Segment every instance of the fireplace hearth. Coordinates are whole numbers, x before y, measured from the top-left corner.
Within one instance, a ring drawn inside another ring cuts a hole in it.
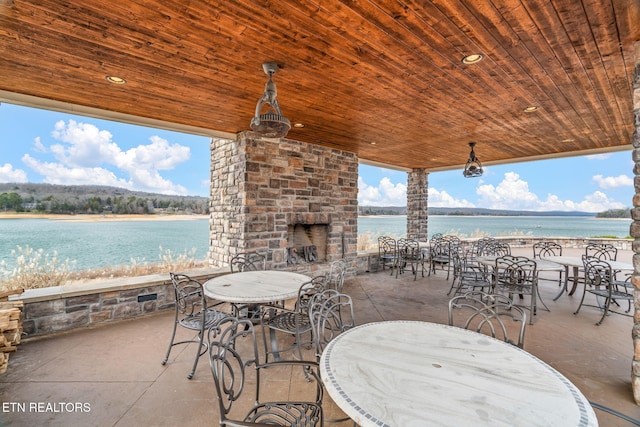
[[[325,262],[327,258],[327,242],[328,224],[296,224],[288,226],[287,249],[287,265],[321,262]]]

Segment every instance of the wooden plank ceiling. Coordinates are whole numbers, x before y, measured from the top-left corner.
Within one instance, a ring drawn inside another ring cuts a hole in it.
[[[634,42],[640,39],[640,0],[493,0],[481,1],[427,0],[183,0],[0,0],[0,98],[37,105],[60,105],[92,109],[166,122],[168,127],[188,126],[234,134],[247,130],[267,78],[260,64],[273,60],[281,66],[274,78],[283,115],[304,128],[292,128],[287,138],[356,152],[361,160],[408,168],[446,169],[464,164],[469,153],[468,142],[477,142],[476,153],[485,164],[629,148],[633,130],[632,78],[634,65]],[[475,66],[461,63],[463,56],[477,53],[486,57]],[[120,86],[107,82],[105,75],[121,76],[128,83]],[[523,112],[529,106],[539,107],[535,113]]]

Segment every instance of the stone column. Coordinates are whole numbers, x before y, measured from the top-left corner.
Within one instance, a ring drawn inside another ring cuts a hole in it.
[[[240,138],[236,141],[213,138],[211,142],[210,209],[210,237],[208,258],[210,267],[219,268],[228,265],[231,247],[235,247],[235,252],[239,252],[243,248],[239,247],[244,231],[244,219],[245,215],[244,202],[246,198],[247,185],[245,179],[247,165],[246,160],[246,139]]]
[[[423,169],[415,169],[408,173],[407,186],[407,237],[421,241],[428,241],[428,173]]]
[[[636,404],[640,405],[640,42],[636,42],[634,46],[635,58],[635,69],[633,81],[633,94],[634,122],[635,130],[632,137],[633,151],[633,158],[635,163],[634,172],[634,180],[635,194],[633,200],[632,218],[633,220],[630,231],[631,236],[634,238],[633,246],[634,256],[633,254],[634,273],[632,280],[635,290],[635,303],[634,326],[632,330],[633,343],[634,347],[634,356],[632,364],[632,387]]]

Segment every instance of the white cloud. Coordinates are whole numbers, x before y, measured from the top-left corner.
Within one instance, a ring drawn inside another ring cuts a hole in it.
[[[604,153],[600,154],[590,155],[585,156],[586,159],[591,160],[605,160],[609,158],[614,153]]]
[[[598,184],[600,188],[605,189],[612,189],[616,188],[621,187],[633,186],[633,179],[626,175],[620,175],[616,177],[603,177],[603,175],[593,175],[593,180]]]
[[[34,140],[34,151],[42,153],[46,153],[47,151],[46,147],[42,144],[41,139],[40,137],[36,137]]]
[[[77,167],[91,167],[103,164],[115,164],[115,160],[121,152],[121,150],[116,143],[112,141],[112,134],[105,130],[100,130],[95,126],[91,124],[78,123],[70,119],[67,125],[63,120],[56,123],[52,136],[56,139],[67,144],[53,144],[50,149],[58,160],[65,165]]]
[[[27,174],[24,170],[18,169],[14,169],[12,165],[8,163],[4,163],[6,164],[0,166],[0,182],[6,183],[21,182],[28,182]]]
[[[496,187],[490,184],[480,185],[476,191],[480,199],[479,205],[483,207],[494,209],[543,210],[538,208],[540,201],[536,195],[529,191],[528,183],[520,179],[519,174],[512,172],[506,172],[504,180],[499,183]]]
[[[376,187],[366,184],[360,176],[358,179],[358,203],[362,206],[406,206],[406,185],[402,183],[393,184],[387,176],[382,178]]]
[[[60,163],[48,162],[42,162],[34,158],[27,154],[21,158],[25,164],[39,174],[44,176],[43,182],[51,184],[72,185],[101,185],[122,187],[129,189],[134,189],[130,182],[123,179],[119,179],[115,174],[106,169],[97,167],[93,168],[69,168]]]
[[[485,208],[515,210],[548,211],[554,210],[569,211],[601,212],[610,209],[616,209],[625,208],[624,204],[609,199],[605,193],[598,191],[588,195],[580,203],[569,200],[562,201],[557,195],[548,194],[546,200],[542,200],[534,193],[529,190],[528,183],[520,178],[516,172],[506,172],[503,180],[496,186],[488,184],[479,186],[477,190],[479,197],[478,205]]]
[[[161,176],[160,171],[173,169],[190,158],[190,148],[177,144],[172,144],[157,135],[150,138],[151,144],[140,145],[124,151],[112,139],[112,134],[108,131],[99,129],[91,124],[79,123],[70,119],[67,123],[60,121],[55,124],[52,136],[60,142],[47,147],[43,145],[38,137],[34,142],[36,152],[51,152],[58,163],[42,161],[29,155],[23,156],[23,163],[45,177],[43,181],[49,183],[81,185],[95,184],[119,186],[133,190],[155,192],[166,194],[187,194],[187,189]]]
[[[440,191],[434,188],[428,188],[428,207],[474,207],[474,204],[470,202],[465,199],[456,199],[444,190]]]

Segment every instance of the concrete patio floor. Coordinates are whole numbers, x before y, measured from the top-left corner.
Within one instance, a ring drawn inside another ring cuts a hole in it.
[[[175,347],[166,366],[161,366],[171,330],[173,312],[24,341],[11,356],[7,373],[0,375],[0,426],[197,426],[218,424],[217,405],[207,358],[203,355],[193,380],[186,379],[195,351],[193,344]],[[527,325],[525,349],[564,374],[590,399],[640,420],[640,407],[633,402],[630,379],[633,350],[631,335],[633,320],[629,317],[610,315],[600,327],[594,324],[599,318],[598,309],[586,307],[577,315],[573,315],[581,295],[563,296],[556,302],[551,300],[558,290],[557,285],[545,281],[541,286],[541,294],[551,311],[540,310],[533,326]],[[442,272],[414,281],[410,274],[394,278],[387,271],[367,274],[346,280],[344,291],[353,297],[357,323],[402,319],[447,323],[448,282]],[[629,423],[596,410],[600,426],[629,426]],[[294,395],[295,379],[282,378],[278,387]],[[631,253],[619,255],[619,260],[631,262]],[[328,401],[327,411],[331,417],[337,412]],[[531,248],[512,251],[529,255]]]

